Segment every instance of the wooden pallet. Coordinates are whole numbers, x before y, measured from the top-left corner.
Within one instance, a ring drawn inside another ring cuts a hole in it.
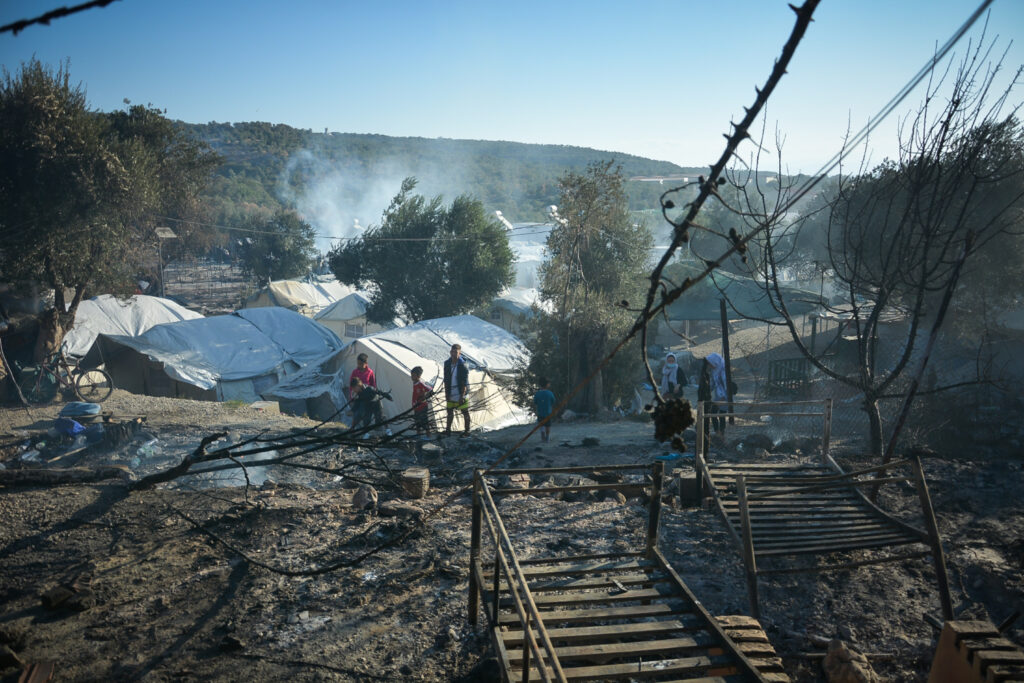
[[[829,454],[832,410],[831,398],[820,401],[760,403],[726,403],[704,402],[698,403],[695,478],[689,489],[699,501],[708,489],[740,550],[746,573],[752,615],[760,616],[757,577],[765,574],[827,571],[933,555],[943,617],[952,620],[952,606],[945,561],[934,513],[920,461],[916,458],[851,472],[844,472]],[[774,417],[821,419],[821,462],[782,462],[760,459],[756,462],[709,462],[708,412],[713,405],[735,411],[739,419]],[[918,529],[881,510],[863,493],[864,488],[896,483],[915,485],[919,497],[925,529]],[[824,563],[821,558],[831,553],[883,549],[883,553],[843,563]],[[802,566],[764,566],[766,561],[813,555],[816,561]],[[910,465],[910,476],[896,476],[891,473],[899,467]],[[908,553],[906,546],[919,545]]]
[[[471,547],[470,620],[474,623],[481,605],[488,619],[491,637],[506,681],[543,680],[572,681],[619,680],[790,681],[760,625],[750,617],[712,617],[656,548],[660,504],[661,462],[653,477],[646,548],[621,554],[518,560],[489,490],[477,476],[474,498],[474,532]],[[480,549],[484,520],[499,548],[493,562],[483,562]]]
[[[748,617],[711,618],[659,553],[651,558],[627,556],[582,562],[548,561],[524,564],[523,571],[566,680],[665,680],[666,675],[678,680],[704,680],[717,677],[730,677],[735,680],[789,681],[759,623]],[[526,654],[524,632],[505,583],[501,582],[498,619],[491,633],[501,662],[511,681],[523,681],[522,666]],[[493,585],[493,575],[484,574],[479,577],[481,585]],[[484,591],[484,605],[493,601],[493,593]],[[534,666],[530,678],[538,680],[541,674]]]
[[[1024,682],[1024,653],[1019,646],[1003,637],[994,625],[986,621],[947,621],[944,625],[929,674],[928,683],[999,683]]]

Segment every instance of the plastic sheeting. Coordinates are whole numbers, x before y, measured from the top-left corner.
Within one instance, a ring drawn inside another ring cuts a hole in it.
[[[222,383],[273,375],[278,379],[303,366],[317,361],[339,350],[343,345],[336,335],[316,322],[297,313],[281,308],[244,309],[233,314],[157,325],[140,336],[102,335],[107,345],[127,347],[161,364],[166,374],[174,379],[204,389],[212,389]],[[110,348],[107,353],[117,353],[117,348]]]
[[[84,357],[92,347],[99,334],[130,336],[139,336],[158,324],[204,318],[201,314],[191,311],[168,299],[142,295],[136,295],[124,301],[108,294],[91,298],[81,302],[76,312],[74,325],[65,336],[63,343],[64,353],[78,357]]]

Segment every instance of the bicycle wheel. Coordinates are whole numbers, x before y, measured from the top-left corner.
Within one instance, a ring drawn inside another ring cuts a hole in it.
[[[75,381],[75,392],[82,401],[96,403],[102,402],[109,397],[113,389],[112,379],[106,371],[98,369],[80,371]]]

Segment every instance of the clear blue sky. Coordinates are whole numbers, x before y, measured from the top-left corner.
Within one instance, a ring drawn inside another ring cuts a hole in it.
[[[731,2],[634,1],[398,2],[122,0],[111,5],[0,37],[0,59],[9,72],[34,55],[50,65],[69,58],[72,79],[83,84],[94,109],[118,109],[125,98],[165,109],[170,117],[190,122],[268,121],[321,131],[569,144],[640,155],[690,166],[709,165],[719,156],[728,122],[741,116],[787,37],[795,17],[783,0],[735,0]],[[789,171],[813,172],[837,150],[848,122],[856,129],[875,113],[976,8],[978,0],[825,0],[766,114],[770,132],[777,126],[787,136],[783,159]],[[1009,73],[1024,61],[1024,0],[996,0],[988,20],[988,36],[999,36],[1002,48],[1014,41],[1004,65]],[[0,4],[0,25],[80,0],[7,0]],[[895,127],[892,123],[874,136],[875,160],[895,152]]]

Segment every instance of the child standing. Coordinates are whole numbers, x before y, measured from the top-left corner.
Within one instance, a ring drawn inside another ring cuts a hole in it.
[[[555,401],[555,397],[552,391],[550,391],[550,381],[545,378],[541,378],[539,382],[540,388],[534,396],[535,411],[539,422],[543,421],[551,415]],[[540,428],[540,433],[542,442],[549,442],[550,432],[550,421]]]
[[[416,434],[430,434],[430,413],[427,399],[433,391],[433,387],[422,381],[423,369],[419,365],[411,369],[412,391],[413,418]]]

